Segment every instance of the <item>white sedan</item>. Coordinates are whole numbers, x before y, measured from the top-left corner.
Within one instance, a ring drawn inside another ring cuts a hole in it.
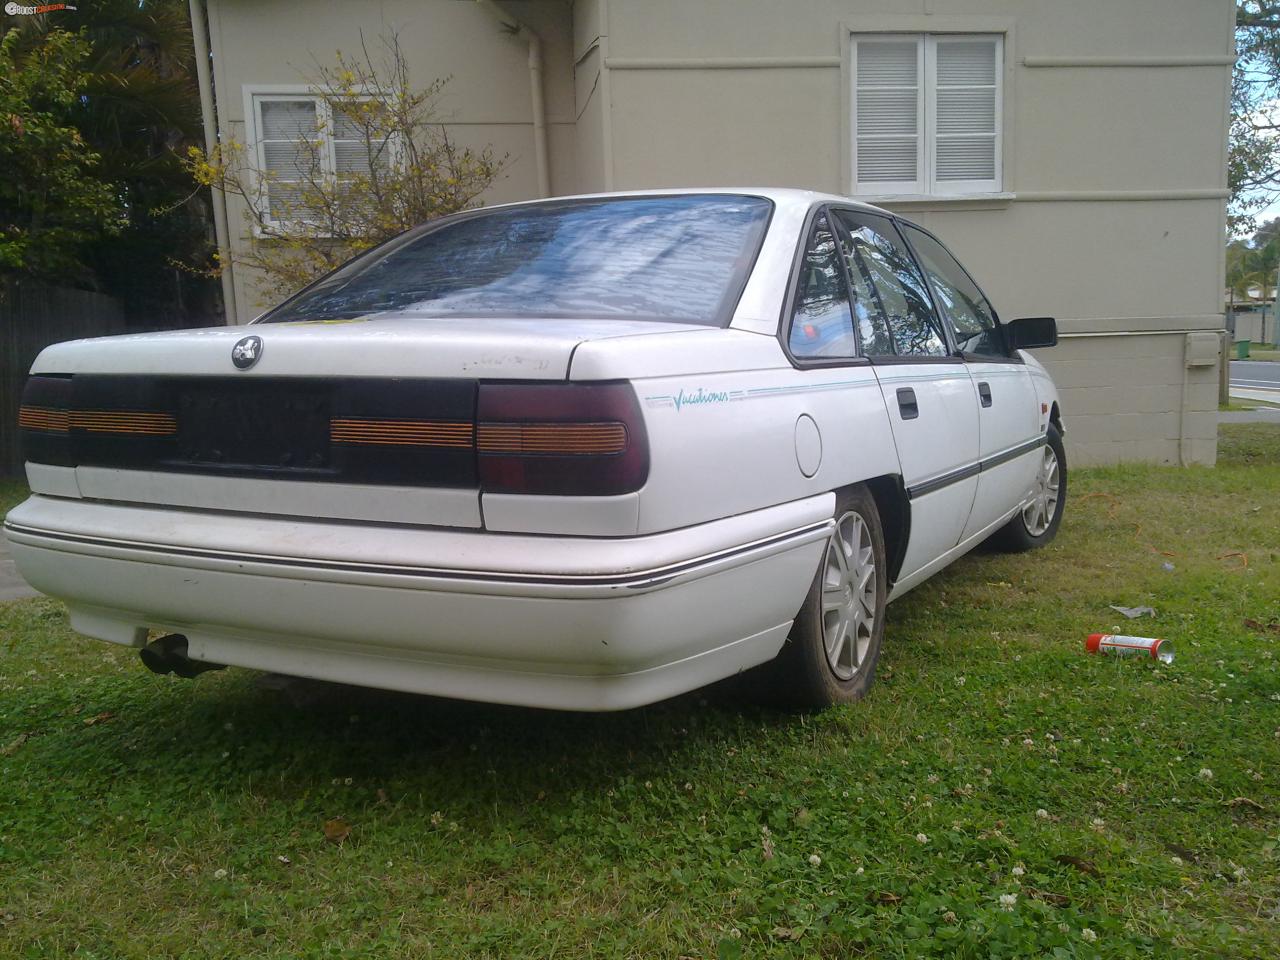
[[[1048,317],[1001,322],[973,279],[932,234],[887,212],[840,197],[764,188],[615,194],[484,208],[435,221],[363,254],[257,320],[254,325],[57,343],[34,362],[20,414],[31,495],[3,523],[18,569],[36,588],[65,601],[77,632],[141,649],[148,667],[185,676],[226,664],[353,684],[486,701],[580,710],[634,708],[759,666],[774,693],[816,706],[858,699],[874,679],[887,604],[994,534],[1010,549],[1030,549],[1054,538],[1065,506],[1066,471],[1058,395],[1046,371],[1022,348],[1052,346],[1057,328]]]

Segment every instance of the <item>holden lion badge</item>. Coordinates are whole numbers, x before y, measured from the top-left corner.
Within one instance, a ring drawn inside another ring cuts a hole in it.
[[[250,336],[241,339],[235,345],[232,351],[232,360],[236,368],[244,370],[254,366],[260,358],[263,352],[263,342],[259,336]]]

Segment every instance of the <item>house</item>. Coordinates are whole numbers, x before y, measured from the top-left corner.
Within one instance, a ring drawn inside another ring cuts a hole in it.
[[[1251,299],[1243,302],[1234,302],[1228,298],[1226,322],[1233,341],[1248,341],[1256,344],[1271,345],[1280,342],[1280,329],[1275,316],[1275,287],[1263,299],[1261,287],[1253,287],[1249,292]]]
[[[1227,131],[1235,7],[1232,0],[601,0],[373,0],[192,0],[198,46],[211,48],[212,79],[205,105],[219,134],[254,146],[264,140],[259,104],[266,98],[308,98],[299,74],[366,39],[395,32],[419,81],[450,77],[440,109],[456,140],[510,154],[513,162],[485,202],[620,189],[709,185],[789,185],[858,196],[917,220],[944,238],[978,277],[1004,316],[1056,315],[1062,342],[1042,355],[1063,393],[1069,453],[1074,462],[1214,462],[1223,303]],[[246,322],[267,306],[242,269],[227,278],[233,322]],[[242,209],[228,201],[222,231],[233,250],[253,242]]]

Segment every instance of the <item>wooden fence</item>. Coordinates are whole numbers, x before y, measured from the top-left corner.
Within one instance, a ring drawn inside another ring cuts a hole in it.
[[[56,287],[33,280],[0,280],[0,475],[21,475],[22,463],[17,441],[17,415],[24,383],[31,364],[44,347],[60,341],[125,332],[125,318],[120,303],[112,297],[88,291]]]

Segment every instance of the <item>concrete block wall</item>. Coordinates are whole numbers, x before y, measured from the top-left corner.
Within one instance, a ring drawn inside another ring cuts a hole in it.
[[[1184,355],[1186,332],[1168,332],[1130,335],[1064,335],[1056,348],[1036,352],[1060,390],[1068,460],[1074,465],[1098,465],[1137,460],[1174,465],[1192,463],[1211,465],[1216,461],[1218,366],[1187,368]]]

